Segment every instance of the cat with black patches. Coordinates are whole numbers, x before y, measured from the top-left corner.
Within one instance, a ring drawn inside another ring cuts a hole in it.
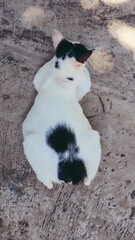
[[[23,144],[25,154],[37,177],[40,181],[50,189],[53,188],[53,183],[67,183],[78,184],[82,182],[86,185],[89,185],[97,172],[100,161],[101,155],[100,137],[98,132],[92,129],[87,119],[84,115],[79,102],[90,90],[91,84],[89,73],[85,65],[88,58],[92,53],[92,51],[85,48],[82,44],[66,40],[59,31],[55,30],[52,35],[53,43],[56,50],[56,54],[53,59],[44,65],[36,74],[34,80],[34,86],[38,93],[33,106],[27,116],[23,123],[23,132],[24,140]]]

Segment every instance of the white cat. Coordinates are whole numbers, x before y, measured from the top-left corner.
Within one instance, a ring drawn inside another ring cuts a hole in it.
[[[52,35],[54,46],[56,50],[56,56],[39,70],[34,79],[34,85],[38,93],[34,104],[23,123],[23,132],[24,140],[23,144],[25,154],[37,177],[40,181],[50,189],[53,188],[53,183],[70,182],[77,184],[83,181],[85,185],[89,185],[97,172],[101,156],[101,150],[99,132],[92,130],[92,129],[87,119],[84,115],[79,102],[90,89],[91,84],[90,77],[85,65],[87,58],[91,55],[92,51],[87,49],[81,44],[66,40],[59,31],[55,30]]]

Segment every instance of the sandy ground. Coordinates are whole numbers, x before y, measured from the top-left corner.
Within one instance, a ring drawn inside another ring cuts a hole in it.
[[[0,0],[0,87],[1,95],[0,99],[1,105],[1,171],[0,220],[0,240],[7,240],[82,240],[135,240],[135,234],[135,162],[135,45],[135,0],[123,0],[68,0],[62,1],[50,0]],[[55,185],[53,190],[49,190],[37,180],[23,153],[21,124],[33,103],[36,94],[32,83],[34,75],[42,64],[49,60],[55,54],[51,38],[51,33],[53,28],[59,29],[67,39],[80,41],[88,47],[95,49],[88,63],[92,81],[92,90],[84,99],[81,104],[85,114],[88,118],[93,128],[99,131],[101,135],[102,153],[102,159],[98,173],[91,185],[87,187],[83,185],[76,186],[68,185]]]

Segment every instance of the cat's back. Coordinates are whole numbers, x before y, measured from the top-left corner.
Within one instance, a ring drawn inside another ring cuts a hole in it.
[[[84,128],[86,128],[86,124],[90,129],[90,126],[82,111],[82,109],[76,98],[71,93],[67,95],[66,91],[62,90],[62,94],[59,89],[55,88],[55,92],[52,87],[52,89],[47,89],[39,92],[35,100],[34,104],[23,123],[23,132],[25,136],[29,131],[38,132],[38,133],[42,132],[46,130],[50,127],[54,127],[58,124],[66,124],[75,130],[75,133],[79,129],[83,131]]]

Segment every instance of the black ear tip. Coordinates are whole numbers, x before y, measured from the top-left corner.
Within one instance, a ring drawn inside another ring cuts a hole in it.
[[[88,50],[89,56],[92,54],[95,49],[90,49],[92,50]]]
[[[93,50],[87,50],[84,55],[84,60],[87,61],[87,60],[91,55],[93,52]]]

